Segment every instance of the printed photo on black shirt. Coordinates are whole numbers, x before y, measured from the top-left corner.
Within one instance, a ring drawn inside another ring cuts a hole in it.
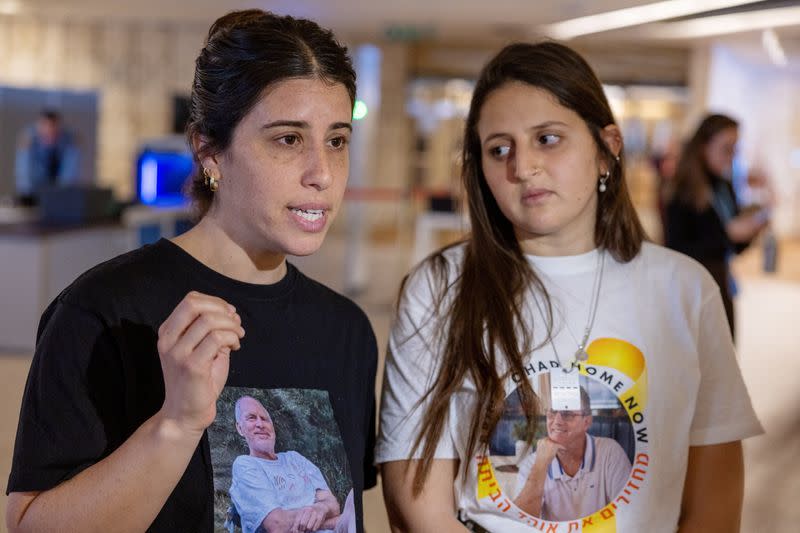
[[[214,530],[218,532],[261,532],[316,531],[322,533],[355,533],[356,525],[350,470],[338,426],[326,391],[301,389],[279,389],[267,390],[226,386],[217,403],[217,417],[208,431],[214,478]]]

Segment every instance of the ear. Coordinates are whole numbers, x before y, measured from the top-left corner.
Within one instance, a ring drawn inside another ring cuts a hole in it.
[[[245,436],[238,422],[236,422],[236,429],[239,435],[243,437]]]
[[[204,156],[199,159],[202,168],[206,168],[215,176],[220,176],[221,172],[219,168],[217,155]],[[201,154],[206,150],[209,143],[207,138],[202,135],[195,135],[192,139],[192,147],[195,154]]]
[[[623,137],[620,128],[615,124],[609,124],[600,131],[600,135],[603,141],[614,156],[618,158],[623,146]],[[606,170],[601,166],[602,174]]]

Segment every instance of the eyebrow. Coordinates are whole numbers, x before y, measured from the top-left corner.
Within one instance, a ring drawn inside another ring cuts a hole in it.
[[[305,121],[279,120],[267,123],[262,126],[262,129],[270,129],[278,127],[289,127],[293,128],[306,129],[310,128],[310,124]],[[352,131],[352,124],[345,122],[337,122],[330,125],[329,130],[346,129]]]
[[[569,125],[563,122],[554,120],[552,121],[547,121],[537,124],[525,129],[528,130],[539,130],[544,129],[550,127],[557,126],[568,127]],[[508,135],[507,133],[500,132],[489,135],[483,142],[483,144],[495,138],[500,137],[504,137]]]

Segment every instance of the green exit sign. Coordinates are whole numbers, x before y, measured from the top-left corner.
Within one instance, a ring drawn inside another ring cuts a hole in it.
[[[418,41],[426,39],[431,39],[434,35],[435,31],[433,26],[405,25],[391,25],[386,28],[384,32],[387,39],[394,41]]]

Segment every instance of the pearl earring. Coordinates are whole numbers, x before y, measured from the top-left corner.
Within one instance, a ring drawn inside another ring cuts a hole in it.
[[[607,188],[607,184],[606,183],[610,176],[610,170],[606,170],[605,174],[601,175],[599,182],[599,186],[598,189],[600,193],[602,193],[606,192]]]

